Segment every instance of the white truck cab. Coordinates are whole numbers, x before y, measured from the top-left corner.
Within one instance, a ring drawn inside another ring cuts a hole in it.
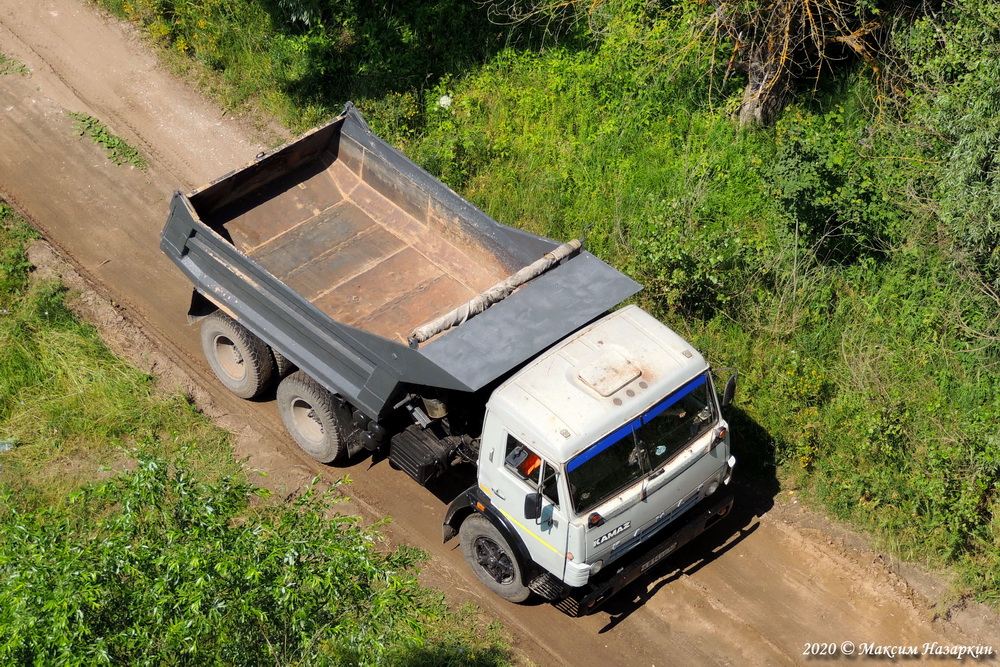
[[[478,495],[509,533],[504,539],[516,542],[505,560],[502,546],[488,535],[462,535],[472,567],[484,582],[509,599],[522,599],[528,589],[542,593],[588,586],[601,571],[653,539],[677,519],[728,483],[735,463],[706,360],[676,333],[636,306],[627,306],[582,329],[539,356],[496,389],[488,402],[480,448]]]

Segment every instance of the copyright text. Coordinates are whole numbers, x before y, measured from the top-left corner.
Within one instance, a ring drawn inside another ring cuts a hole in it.
[[[860,656],[889,659],[918,657],[963,659],[967,658],[976,659],[991,658],[996,655],[993,646],[958,646],[933,642],[911,645],[885,645],[863,642],[857,643],[849,641],[841,642],[809,642],[804,644],[802,655],[809,657]]]

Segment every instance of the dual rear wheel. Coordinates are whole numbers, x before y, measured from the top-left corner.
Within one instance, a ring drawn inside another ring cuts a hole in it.
[[[204,319],[201,328],[201,340],[203,351],[210,366],[222,384],[235,395],[247,399],[256,398],[272,386],[274,380],[281,378],[276,394],[279,412],[289,433],[300,447],[311,457],[323,463],[330,463],[345,455],[347,449],[341,420],[343,409],[338,410],[339,400],[305,373],[295,370],[289,361],[232,318],[219,310]]]
[[[254,399],[270,386],[276,374],[276,364],[269,347],[260,339],[229,316],[217,311],[203,320],[201,331],[201,341],[203,350],[210,367],[225,387],[240,398]]]
[[[337,408],[337,399],[328,391],[303,372],[297,371],[282,380],[277,389],[277,399],[279,412],[287,430],[303,451],[316,460],[325,463],[330,463],[346,455],[346,444]]]

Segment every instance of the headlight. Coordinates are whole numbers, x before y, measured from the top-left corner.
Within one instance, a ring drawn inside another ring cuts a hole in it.
[[[592,564],[590,572],[591,576],[595,575],[602,569],[603,565],[603,560],[599,560]]]
[[[713,480],[706,489],[705,493],[705,497],[713,495],[717,490],[719,486],[719,482],[717,480]]]

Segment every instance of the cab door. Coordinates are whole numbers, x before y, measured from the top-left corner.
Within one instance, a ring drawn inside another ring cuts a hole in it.
[[[494,440],[500,445],[493,452],[488,475],[482,475],[485,470],[481,464],[481,481],[492,497],[492,503],[517,530],[534,561],[556,576],[562,578],[565,570],[568,527],[564,505],[560,503],[559,484],[560,470],[550,462],[543,459],[530,447],[510,433],[504,433],[504,437]],[[532,493],[541,494],[541,512],[538,518],[530,519],[525,516],[525,499]]]

